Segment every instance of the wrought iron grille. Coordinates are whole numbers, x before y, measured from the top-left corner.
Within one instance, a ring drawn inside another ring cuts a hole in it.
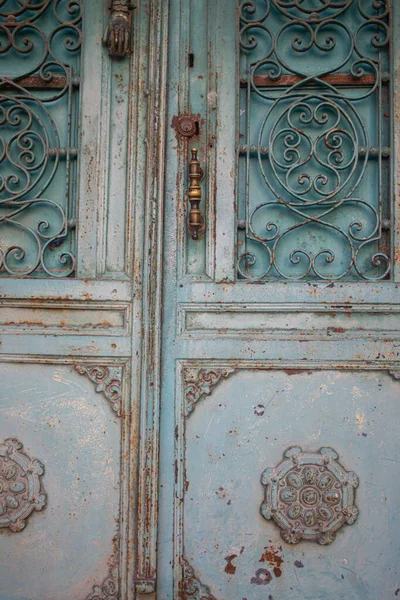
[[[390,278],[391,268],[390,215],[391,179],[391,10],[388,0],[246,0],[239,3],[239,52],[240,56],[238,218],[238,277],[242,279],[329,280],[378,280]]]
[[[75,272],[75,237],[77,181],[79,86],[82,33],[81,29],[82,9],[79,0],[0,0],[0,274],[8,276],[68,277]]]

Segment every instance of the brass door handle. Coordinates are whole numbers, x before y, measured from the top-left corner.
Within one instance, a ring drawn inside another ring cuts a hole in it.
[[[191,150],[191,158],[189,162],[189,172],[188,174],[190,182],[187,194],[190,205],[188,224],[188,229],[193,240],[197,240],[199,237],[199,232],[204,231],[204,218],[201,214],[200,208],[200,204],[202,197],[202,192],[199,184],[203,176],[203,172],[200,166],[200,163],[197,156],[197,148],[193,147]]]

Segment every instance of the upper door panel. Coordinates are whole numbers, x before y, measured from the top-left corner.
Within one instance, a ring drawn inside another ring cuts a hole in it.
[[[71,279],[93,278],[128,279],[131,262],[130,242],[131,222],[131,206],[126,174],[128,139],[128,96],[130,80],[130,60],[111,61],[102,43],[108,12],[107,3],[100,0],[88,3],[46,0],[30,3],[7,0],[0,9],[1,50],[0,55],[1,148],[0,153],[0,275],[10,280],[22,278]],[[19,287],[11,282],[5,285],[10,296],[19,292]]]
[[[171,62],[171,74],[180,79],[176,116],[190,115],[196,125],[185,133],[176,129],[178,214],[175,222],[180,279],[188,284],[181,297],[200,298],[194,282],[234,282],[237,295],[259,301],[271,301],[275,293],[288,299],[294,292],[300,301],[310,300],[310,284],[322,300],[341,303],[345,297],[364,302],[372,289],[378,301],[397,293],[397,197],[393,182],[396,177],[396,115],[392,97],[398,86],[396,78],[396,49],[392,43],[398,20],[389,3],[357,2],[323,3],[310,1],[300,3],[259,0],[254,2],[187,4],[178,18],[180,29],[179,61]],[[200,183],[202,194],[200,205],[205,225],[198,240],[191,239],[187,221],[190,206],[185,198],[191,146],[197,147],[204,178]],[[265,285],[242,289],[242,283],[265,283]]]
[[[239,208],[238,277],[250,280],[370,280],[391,279],[392,269],[390,234],[392,219],[390,158],[392,145],[390,87],[392,68],[391,44],[392,26],[388,4],[384,2],[289,2],[259,0],[253,3],[242,3],[240,7],[239,58],[240,67],[239,134]]]

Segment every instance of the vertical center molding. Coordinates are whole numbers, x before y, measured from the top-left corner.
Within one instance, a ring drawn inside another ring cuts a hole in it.
[[[134,278],[134,314],[138,315],[139,328],[134,324],[132,336],[133,342],[134,373],[139,383],[135,389],[140,401],[140,427],[137,526],[136,594],[155,594],[157,571],[156,558],[157,536],[160,393],[161,369],[161,333],[163,238],[164,190],[166,130],[167,56],[169,1],[165,0],[150,0],[137,7],[137,20],[141,25],[141,39],[137,41],[139,67],[146,72],[139,84],[137,134],[139,141],[143,135],[144,143],[138,150],[141,154],[140,159],[145,166],[144,172],[140,174],[139,189],[137,181],[131,183],[136,194],[143,193],[143,202],[136,201],[135,235],[137,252],[133,271],[141,274]]]

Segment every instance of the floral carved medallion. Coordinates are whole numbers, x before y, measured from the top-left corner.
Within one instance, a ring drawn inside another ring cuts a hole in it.
[[[27,518],[35,511],[41,511],[46,505],[47,497],[43,490],[41,478],[44,474],[44,468],[40,461],[31,458],[22,452],[24,446],[18,440],[9,438],[0,445],[0,528],[8,528],[14,532],[22,531],[25,527]]]
[[[265,519],[274,521],[281,530],[281,536],[288,544],[295,544],[303,540],[315,541],[323,545],[329,544],[335,539],[336,531],[345,524],[353,525],[358,515],[358,509],[355,503],[355,491],[358,485],[358,478],[354,472],[347,472],[338,461],[338,454],[331,448],[322,448],[317,452],[303,452],[300,447],[292,447],[284,452],[284,460],[275,467],[268,468],[262,473],[261,482],[265,489],[264,501],[261,506],[261,514]]]

